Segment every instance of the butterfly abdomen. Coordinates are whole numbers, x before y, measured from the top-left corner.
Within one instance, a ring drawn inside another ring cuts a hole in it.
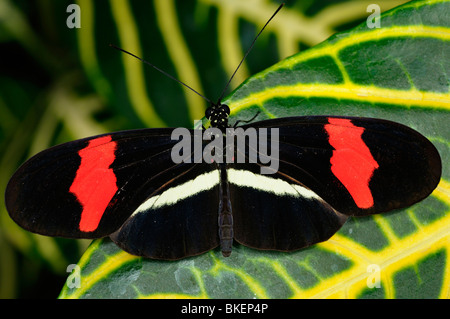
[[[220,245],[223,256],[226,257],[230,256],[232,249],[233,239],[234,235],[233,230],[233,221],[232,210],[226,167],[226,165],[222,164],[220,166],[220,185],[219,183],[220,196],[218,217],[219,235]]]

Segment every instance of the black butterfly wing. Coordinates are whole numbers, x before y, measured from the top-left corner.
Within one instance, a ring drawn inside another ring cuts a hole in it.
[[[145,200],[116,232],[109,237],[120,247],[131,254],[159,259],[172,260],[200,254],[219,246],[218,229],[219,183],[219,172],[216,165],[196,164],[190,169],[179,176],[167,187]]]
[[[262,175],[257,171],[260,167],[255,170],[255,165],[237,164],[227,171],[233,212],[234,237],[236,241],[246,246],[259,249],[270,250],[289,251],[299,249],[329,239],[345,223],[348,217],[338,212],[316,194],[303,185],[289,182],[272,175]]]
[[[130,132],[100,135],[70,142],[52,147],[37,154],[24,163],[15,173],[8,183],[5,195],[5,203],[10,216],[17,224],[30,231],[44,235],[74,238],[95,238],[102,237],[110,233],[122,223],[129,213],[126,209],[117,216],[111,216],[111,209],[116,206],[109,204],[121,183],[117,181],[117,176],[110,167],[120,156],[116,156],[118,146],[125,139],[133,139],[134,135],[140,136],[142,132]]]
[[[407,207],[427,197],[438,184],[441,174],[441,161],[435,146],[419,133],[401,124],[379,119],[319,116],[287,118],[263,121],[243,126],[244,130],[250,127],[267,129],[267,145],[274,139],[269,128],[278,128],[279,150],[279,165],[273,174],[261,175],[261,165],[233,163],[230,178],[230,188],[233,210],[235,239],[242,244],[257,248],[283,250],[298,249],[327,239],[340,228],[348,216],[362,216]],[[250,149],[244,151],[248,161]]]
[[[312,190],[340,212],[349,215],[362,216],[407,207],[427,197],[436,187],[440,179],[442,168],[440,156],[433,144],[417,131],[398,123],[380,119],[324,116],[289,118],[257,122],[254,127],[278,127],[280,138],[280,163],[277,175],[296,180]]]
[[[176,141],[171,140],[171,129],[149,129],[120,132],[96,136],[70,142],[53,147],[37,154],[22,165],[15,173],[8,183],[5,199],[7,209],[13,220],[26,229],[45,235],[70,237],[97,238],[110,234],[118,228],[141,203],[144,199],[173,177],[190,168],[189,164],[174,164],[170,159],[170,152]]]

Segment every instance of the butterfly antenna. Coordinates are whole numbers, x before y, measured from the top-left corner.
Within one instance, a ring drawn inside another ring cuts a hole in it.
[[[112,44],[109,45],[109,46],[133,57],[150,66],[166,76],[177,82],[182,85],[189,89],[207,101],[211,104],[213,104],[213,102],[191,87],[179,80],[173,76],[166,72],[149,62],[137,56],[132,53],[127,51]]]
[[[258,34],[257,34],[248,50],[246,52],[244,56],[237,67],[227,83],[220,96],[218,100],[217,105],[220,105],[221,101],[231,82],[240,67],[252,49],[256,41],[260,35],[269,23],[281,9],[284,5],[284,3],[282,3],[275,12],[269,19],[262,28]]]

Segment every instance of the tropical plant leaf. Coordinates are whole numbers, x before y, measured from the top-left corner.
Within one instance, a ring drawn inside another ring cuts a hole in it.
[[[107,239],[94,241],[78,263],[81,273],[72,274],[61,292],[60,298],[284,298],[324,297],[351,298],[448,298],[450,294],[450,190],[448,165],[450,138],[448,129],[450,104],[449,84],[450,56],[450,1],[413,1],[381,15],[380,28],[369,29],[365,23],[349,31],[338,33],[319,45],[283,60],[248,79],[223,101],[232,108],[232,118],[251,118],[258,110],[263,112],[257,119],[316,114],[367,116],[395,120],[416,129],[429,138],[439,150],[444,164],[443,177],[438,187],[428,199],[405,210],[348,221],[340,231],[326,242],[292,253],[263,252],[236,245],[230,258],[223,258],[218,250],[176,262],[154,261],[132,256],[122,251]],[[128,92],[120,100],[151,126],[169,122],[163,109],[155,109],[156,118],[149,112],[160,103],[149,104],[149,96],[158,101],[158,93],[151,90],[147,93],[144,76],[136,75],[143,71],[121,56],[122,63],[109,61],[110,66],[116,63],[123,66],[124,76],[118,87],[112,88],[114,81],[105,82],[103,75],[117,79],[117,73],[111,73],[95,61],[95,44],[87,41],[89,30],[87,26],[79,36],[80,53],[93,48],[82,60],[94,85],[107,96],[118,96],[113,92]],[[133,30],[149,30],[134,24],[130,11],[126,1],[116,1],[112,13],[119,30],[120,46],[143,56],[138,39],[127,38],[120,30],[131,23]],[[196,8],[198,16],[211,6],[216,9],[218,34],[226,25],[233,30],[232,38],[236,38],[236,18],[221,1],[201,1]],[[173,52],[180,43],[165,43],[177,74],[189,84],[197,83],[180,63],[192,60],[187,49],[178,56]],[[201,114],[203,102],[191,100],[186,97],[184,115],[192,119]],[[266,31],[283,40],[286,28],[275,23]],[[173,10],[170,5],[155,1],[155,10]],[[165,97],[160,101],[163,107],[175,102],[172,97]],[[288,22],[290,9],[276,18]],[[207,66],[218,57],[206,55],[204,61]],[[180,41],[177,36],[170,40],[163,34],[162,41]],[[171,28],[160,21],[159,29]],[[86,10],[86,1],[79,1],[80,5]],[[135,109],[143,101],[143,110]],[[165,61],[152,61],[160,66]],[[215,86],[205,92],[216,91]]]
[[[268,1],[250,2],[246,1],[188,0],[184,1],[160,0],[147,3],[139,1],[76,1],[80,5],[81,29],[70,28],[68,22],[73,22],[72,0],[35,2],[0,0],[0,43],[2,54],[0,73],[0,161],[2,169],[0,176],[0,192],[4,193],[6,184],[16,168],[32,155],[53,145],[91,135],[145,126],[160,126],[161,121],[171,126],[185,125],[192,126],[194,118],[203,113],[206,104],[153,70],[133,63],[109,47],[110,43],[118,44],[137,53],[184,80],[210,98],[217,97],[257,31],[279,5]],[[55,296],[69,264],[76,263],[88,242],[46,237],[30,233],[17,226],[9,217],[4,206],[4,198],[0,196],[0,241],[4,247],[0,267],[0,278],[10,278],[0,289],[0,297],[27,296]],[[287,2],[284,12],[289,12],[280,25],[272,23],[256,44],[251,56],[240,70],[230,87],[234,87],[249,76],[278,61],[325,39],[336,31],[346,29],[356,21],[366,18],[369,0],[353,1],[337,0],[332,2],[326,1]],[[377,0],[384,11],[407,0]]]

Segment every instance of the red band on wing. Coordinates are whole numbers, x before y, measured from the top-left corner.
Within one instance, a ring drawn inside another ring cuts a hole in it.
[[[88,146],[78,152],[81,159],[81,163],[78,169],[74,180],[69,190],[77,197],[83,208],[79,225],[80,230],[84,232],[93,232],[98,226],[105,210],[117,190],[116,177],[113,170],[108,167],[114,162],[117,143],[112,141],[111,136],[104,136],[90,141]]]
[[[335,149],[331,158],[331,171],[347,189],[358,207],[365,209],[372,207],[374,203],[372,194],[369,187],[369,183],[374,171],[379,166],[373,157],[369,149],[362,139],[362,135],[364,128],[353,125],[349,119],[329,118],[329,124],[325,125],[325,129],[329,136],[329,143]]]

